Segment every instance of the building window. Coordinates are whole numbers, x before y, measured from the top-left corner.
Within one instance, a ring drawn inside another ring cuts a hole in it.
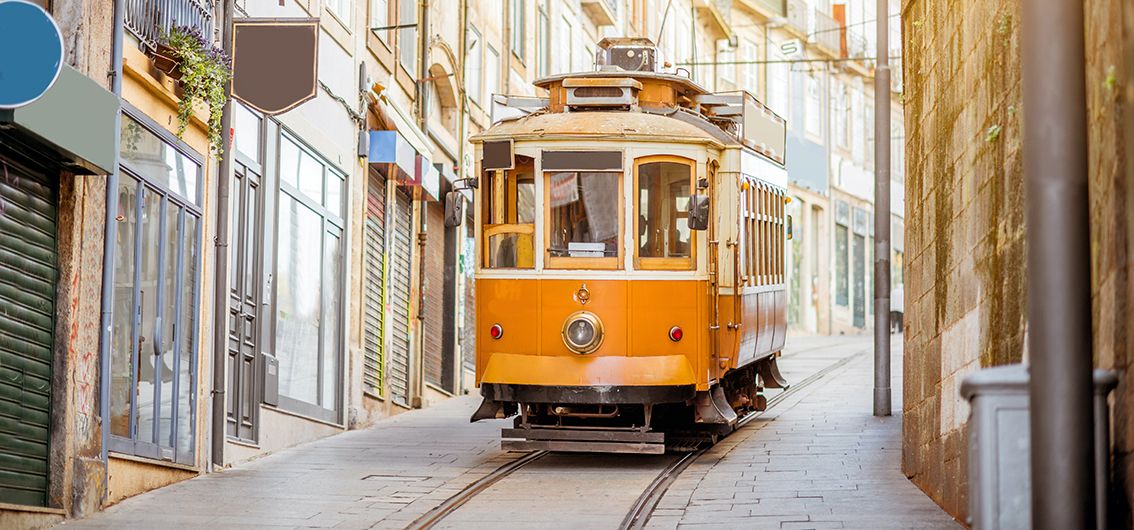
[[[276,300],[276,354],[279,360],[279,390],[283,407],[328,421],[337,421],[340,404],[343,345],[343,242],[345,225],[342,217],[345,187],[344,176],[295,140],[285,135],[280,140],[280,180]]]
[[[482,40],[481,34],[473,26],[469,26],[468,31],[465,70],[465,76],[466,90],[473,101],[479,105],[482,98],[483,69]]]
[[[346,25],[350,25],[350,20],[351,0],[326,0],[325,3],[329,11],[342,22]]]
[[[111,364],[111,443],[109,449],[117,452],[192,465],[194,461],[197,365],[197,317],[199,294],[199,259],[202,185],[202,165],[176,146],[174,140],[158,134],[128,113],[121,121],[121,173],[119,192]]]
[[[524,45],[526,32],[525,31],[525,4],[526,0],[510,0],[510,4],[509,8],[511,29],[510,34],[510,46],[512,53],[522,61],[525,59]]]
[[[550,74],[550,48],[551,44],[550,33],[550,24],[548,16],[545,9],[541,7],[538,13],[537,38],[537,74],[540,76],[545,76]]]
[[[808,74],[805,78],[806,86],[806,132],[811,135],[817,137],[822,137],[822,81],[818,74],[813,72]]]
[[[740,88],[753,94],[757,94],[759,90],[759,86],[757,58],[757,47],[754,42],[746,38],[742,42],[740,48],[740,54],[744,63],[741,68],[742,73],[741,84]]]
[[[849,256],[849,204],[839,201],[836,205],[835,256],[835,290],[836,304],[845,307],[849,306],[848,264]]]
[[[843,149],[847,149],[849,145],[849,116],[851,111],[849,94],[846,85],[839,83],[836,90],[836,95],[833,106],[834,134],[837,145]]]
[[[535,187],[533,158],[517,154],[514,169],[502,171],[486,171],[482,181],[486,183],[482,191],[483,218],[482,239],[484,247],[483,266],[489,268],[511,268],[530,269],[534,267]]]
[[[778,115],[791,122],[789,115],[790,71],[790,64],[786,63],[787,58],[777,51],[772,54],[771,61],[778,61],[767,64],[767,85],[766,90],[768,106]]]
[[[689,269],[692,265],[693,232],[688,228],[688,208],[694,173],[693,161],[674,157],[651,157],[638,160],[636,175],[636,220],[637,268],[672,268]]]
[[[234,112],[234,141],[237,152],[256,162],[260,162],[260,141],[262,126],[262,119],[256,114],[241,103],[237,103],[233,106]]]
[[[490,44],[487,49],[488,51],[485,66],[485,73],[484,80],[486,88],[486,94],[490,102],[492,96],[498,92],[500,81],[500,55]]]
[[[369,27],[377,37],[386,43],[390,43],[390,35],[389,31],[373,31],[376,28],[382,28],[390,26],[390,0],[370,0],[369,21]]]
[[[717,75],[718,79],[717,90],[724,91],[731,91],[736,89],[736,48],[731,47],[727,39],[717,40],[718,48],[716,62],[717,60]]]
[[[574,51],[574,28],[570,18],[566,15],[560,17],[559,22],[558,34],[556,40],[559,43],[567,43],[564,49],[560,49],[555,62],[556,73],[565,73],[570,71],[573,67],[575,63],[574,57],[577,52]]]
[[[399,0],[398,5],[398,25],[404,27],[398,30],[398,53],[399,63],[405,70],[416,75],[415,70],[418,57],[417,42],[419,30],[417,26],[417,12],[418,2],[411,0]]]

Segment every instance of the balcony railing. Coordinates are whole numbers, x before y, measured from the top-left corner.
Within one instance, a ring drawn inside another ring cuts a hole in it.
[[[753,2],[756,6],[765,10],[774,16],[778,16],[782,17],[786,16],[787,11],[786,4],[786,0],[754,0]]]
[[[812,40],[832,53],[837,55],[841,53],[841,40],[842,28],[837,20],[819,10],[815,10],[814,14],[815,20],[815,27],[812,36]]]
[[[162,36],[175,26],[185,26],[197,29],[207,40],[212,41],[213,13],[208,2],[201,0],[125,0],[125,27],[145,45],[151,49],[155,48]]]
[[[867,43],[865,37],[860,33],[852,29],[847,31],[847,57],[861,60],[867,57]]]
[[[613,25],[617,21],[619,8],[618,0],[582,0],[581,5],[586,14],[590,17],[593,23],[598,26]]]

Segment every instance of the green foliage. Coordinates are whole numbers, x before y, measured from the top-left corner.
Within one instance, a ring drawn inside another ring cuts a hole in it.
[[[989,143],[996,141],[999,137],[1001,133],[1001,125],[995,124],[990,126],[986,132],[985,141]]]
[[[225,89],[231,78],[231,62],[223,51],[214,47],[195,29],[183,26],[174,26],[164,38],[164,43],[174,51],[179,62],[178,67],[182,74],[181,84],[184,94],[179,103],[178,121],[179,119],[178,136],[182,135],[188,126],[195,105],[199,102],[206,102],[209,108],[208,127],[208,135],[213,151],[219,158],[223,155],[223,137],[221,129],[221,119],[223,108],[226,102]]]

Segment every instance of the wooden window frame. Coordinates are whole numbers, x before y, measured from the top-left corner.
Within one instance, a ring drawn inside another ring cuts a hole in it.
[[[623,248],[625,244],[625,183],[626,171],[581,171],[559,170],[545,171],[541,169],[544,191],[543,196],[543,243],[544,269],[557,270],[589,269],[594,270],[622,270],[624,266],[624,257]],[[551,218],[550,178],[553,173],[605,173],[617,176],[619,180],[617,187],[619,196],[616,202],[618,206],[618,240],[616,245],[617,253],[615,257],[576,257],[552,256],[550,249],[552,216]]]
[[[484,210],[480,211],[484,221],[479,225],[481,244],[481,268],[485,270],[507,270],[532,271],[536,269],[535,258],[536,247],[535,234],[535,220],[531,223],[519,223],[517,210],[518,198],[518,179],[516,175],[517,168],[485,171],[486,180],[490,186],[497,186],[497,181],[504,180],[499,185],[499,189],[492,190],[490,204],[485,194],[488,190],[478,190]],[[490,265],[491,237],[501,234],[515,234],[526,235],[532,238],[532,247],[533,261],[531,266],[501,267],[494,267]],[[493,222],[492,213],[503,212],[504,219],[499,223]]]
[[[696,160],[676,155],[650,155],[634,159],[633,166],[632,208],[633,212],[633,240],[634,244],[633,265],[636,270],[663,271],[687,271],[696,269],[697,257],[697,230],[690,230],[690,252],[688,257],[640,257],[640,198],[639,175],[641,166],[652,163],[667,162],[685,165],[690,168],[690,197],[697,192],[697,164]]]

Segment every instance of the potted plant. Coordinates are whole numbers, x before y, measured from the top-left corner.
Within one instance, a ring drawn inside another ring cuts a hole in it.
[[[179,80],[182,76],[176,54],[170,46],[164,42],[158,42],[152,54],[154,65],[157,69],[175,80]]]
[[[185,26],[174,26],[162,40],[162,46],[166,47],[176,64],[175,69],[183,94],[179,102],[178,121],[178,137],[182,135],[188,126],[195,105],[200,102],[206,103],[209,108],[207,131],[213,152],[219,157],[223,154],[223,137],[221,133],[221,117],[223,108],[226,102],[225,89],[231,78],[231,61],[222,50],[211,45],[196,29]]]

